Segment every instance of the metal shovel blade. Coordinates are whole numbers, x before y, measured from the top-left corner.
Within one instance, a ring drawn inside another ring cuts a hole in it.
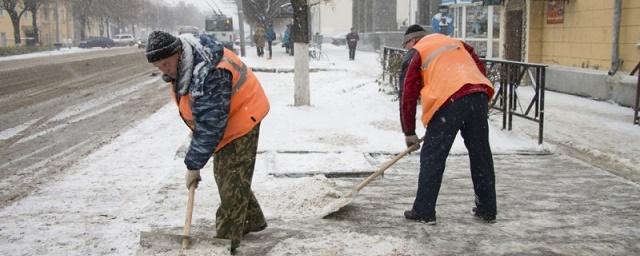
[[[338,211],[352,202],[355,198],[360,190],[366,186],[374,179],[382,174],[389,168],[399,160],[411,152],[415,150],[414,147],[418,145],[423,141],[424,137],[418,140],[417,143],[397,155],[392,159],[388,161],[372,174],[366,178],[364,180],[354,187],[352,191],[344,197],[340,198],[331,204],[324,208],[323,213],[323,219],[333,213]]]

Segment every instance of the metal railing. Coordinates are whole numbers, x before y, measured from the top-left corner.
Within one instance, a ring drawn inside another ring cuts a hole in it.
[[[547,65],[511,61],[494,59],[481,59],[485,65],[487,72],[487,76],[494,86],[496,91],[493,98],[490,103],[492,108],[499,110],[503,113],[502,122],[503,126],[502,129],[512,130],[513,125],[513,116],[517,116],[538,123],[538,144],[543,144],[545,80]],[[396,64],[395,61],[402,61],[402,57],[407,50],[391,47],[383,47],[382,65],[383,69],[382,80],[384,81],[388,78],[389,83],[398,88],[398,80],[401,64]],[[533,87],[533,95],[528,99],[525,97],[519,97],[518,89],[524,80]],[[524,98],[527,102],[526,108],[523,108],[522,101]]]
[[[382,64],[383,70],[382,77],[382,81],[389,81],[389,83],[395,87],[397,92],[399,88],[399,74],[401,69],[402,61],[403,57],[406,52],[406,49],[390,47],[385,46],[383,49]]]
[[[538,144],[543,144],[544,112],[546,65],[512,61],[492,59],[480,59],[484,62],[487,72],[487,76],[497,90],[491,102],[491,107],[503,111],[503,129],[512,130],[513,115],[538,123]],[[526,109],[523,106],[517,90],[524,80],[529,82],[534,90],[533,95],[528,101]]]
[[[638,81],[637,79],[636,98],[634,110],[634,125],[640,125],[640,117],[639,113],[640,111],[640,61],[629,75],[633,76],[637,71]]]

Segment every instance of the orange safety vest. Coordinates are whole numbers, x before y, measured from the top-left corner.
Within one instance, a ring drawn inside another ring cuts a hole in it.
[[[428,35],[419,40],[413,48],[419,53],[422,62],[421,69],[423,87],[420,92],[421,96],[421,102],[423,110],[422,121],[425,128],[437,110],[455,93],[466,84],[485,84],[488,88],[489,98],[493,97],[494,89],[491,83],[479,70],[472,57],[460,41],[441,34],[436,33]]]
[[[230,110],[226,126],[223,137],[216,147],[215,153],[232,141],[250,132],[256,125],[262,121],[269,111],[269,102],[259,82],[252,71],[241,61],[239,57],[229,50],[225,48],[223,57],[216,67],[232,72],[232,94],[230,102]],[[189,93],[182,96],[178,99],[172,87],[170,89],[172,97],[176,102],[178,106],[180,116],[191,130],[195,130],[195,121],[192,113],[191,106],[192,99]]]

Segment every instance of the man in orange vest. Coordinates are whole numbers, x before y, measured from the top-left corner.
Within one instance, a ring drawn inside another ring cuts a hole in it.
[[[420,156],[420,170],[417,193],[412,209],[404,212],[405,218],[433,225],[436,221],[436,203],[448,154],[459,130],[469,153],[472,180],[474,188],[475,198],[474,216],[486,222],[493,223],[497,215],[493,161],[488,136],[488,102],[494,94],[493,87],[485,75],[485,69],[471,46],[442,34],[427,34],[420,25],[412,25],[407,29],[404,39],[404,47],[409,50],[405,56],[400,75],[400,117],[407,147],[419,148],[419,140],[415,132],[415,118],[417,101],[420,97],[422,108],[422,122],[426,129]]]
[[[199,171],[214,153],[214,175],[221,201],[216,214],[216,238],[231,239],[231,252],[234,253],[244,234],[264,230],[267,225],[259,204],[251,190],[251,182],[255,163],[260,123],[269,111],[269,102],[259,82],[251,70],[232,52],[224,48],[222,44],[203,34],[197,38],[190,34],[184,34],[179,37],[160,31],[154,31],[149,36],[146,54],[148,61],[162,71],[164,80],[170,83],[170,94],[178,106],[179,114],[185,123],[192,131],[192,139],[184,161],[187,169],[185,177],[187,189],[201,181]]]

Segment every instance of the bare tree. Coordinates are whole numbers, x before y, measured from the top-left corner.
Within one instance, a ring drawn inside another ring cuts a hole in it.
[[[80,25],[80,40],[86,40],[86,29],[91,17],[94,17],[96,10],[94,6],[97,2],[97,0],[70,0],[72,5],[72,9],[77,18]]]
[[[33,31],[32,31],[34,39],[34,44],[40,43],[39,31],[37,23],[37,15],[38,9],[48,0],[24,0],[24,9],[32,13],[32,23]]]
[[[278,13],[279,9],[284,5],[289,3],[289,0],[265,0],[261,1],[247,0],[243,0],[243,6],[247,21],[251,24],[260,24],[265,25],[270,23]]]
[[[12,22],[14,35],[14,41],[16,46],[21,44],[20,25],[20,20],[22,16],[27,10],[22,1],[16,0],[1,0],[2,5],[2,9],[6,10],[9,15]]]

